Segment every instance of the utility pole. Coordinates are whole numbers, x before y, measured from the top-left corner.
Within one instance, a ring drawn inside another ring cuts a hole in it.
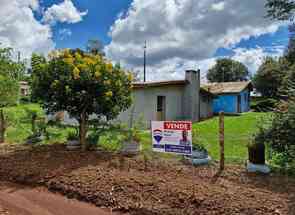
[[[19,50],[17,54],[18,54],[17,58],[19,64],[20,62],[20,60],[21,54]]]
[[[146,42],[145,40],[144,51],[144,82],[146,82],[146,51],[147,47]]]

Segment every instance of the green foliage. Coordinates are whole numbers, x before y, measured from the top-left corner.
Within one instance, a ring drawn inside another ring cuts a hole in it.
[[[127,109],[131,103],[131,79],[121,68],[115,67],[99,55],[91,55],[76,51],[65,51],[54,55],[47,64],[43,65],[40,74],[33,73],[33,92],[34,96],[42,100],[45,108],[52,113],[62,110],[68,111],[71,116],[80,120],[80,116],[83,111],[88,116],[94,113],[99,117],[106,117],[109,119],[113,119],[123,110]]]
[[[294,0],[267,0],[266,6],[268,14],[268,17],[270,17],[274,19],[283,20],[293,20],[294,18],[295,7],[295,3]]]
[[[278,98],[280,95],[280,89],[283,83],[285,77],[287,73],[286,72],[282,67],[283,63],[281,63],[280,59],[279,61],[274,59],[275,58],[267,57],[259,68],[256,74],[253,79],[253,82],[254,86],[263,96],[268,97]]]
[[[79,138],[79,136],[77,132],[75,131],[70,131],[67,136],[67,140],[71,141],[76,140],[80,139]]]
[[[251,110],[255,111],[256,112],[269,112],[274,111],[278,103],[279,102],[275,99],[269,98],[260,98],[262,99],[257,99],[251,102]]]
[[[192,132],[192,138],[193,146],[193,150],[204,151],[208,152],[207,151],[205,144],[201,141],[201,140],[199,132],[195,129]]]
[[[18,82],[14,80],[7,76],[1,75],[0,76],[0,108],[1,108],[14,105],[17,103],[19,95],[19,86]]]
[[[287,109],[283,111],[277,111],[271,123],[272,124],[268,127],[260,129],[260,132],[256,135],[255,140],[256,143],[267,143],[271,151],[272,161],[277,165],[279,165],[284,168],[288,166],[295,170],[295,162],[294,164],[295,156],[295,103],[293,97],[289,98],[289,103]]]
[[[41,101],[45,109],[50,113],[54,113],[63,110],[67,111],[71,116],[77,119],[80,125],[80,141],[84,146],[87,130],[87,123],[90,115],[95,114],[98,119],[105,119],[110,120],[116,118],[119,113],[127,109],[131,104],[131,88],[132,76],[124,71],[118,66],[114,66],[102,56],[85,53],[79,50],[63,50],[65,51],[51,53],[49,61],[43,63],[33,71],[33,78],[32,89],[34,98]]]
[[[295,25],[293,24],[289,26],[289,40],[288,45],[285,51],[284,55],[286,59],[289,63],[294,64],[295,62]]]
[[[211,82],[226,82],[243,81],[247,80],[249,77],[249,72],[246,66],[239,62],[230,59],[224,58],[222,59],[218,59],[215,65],[210,69],[209,70],[207,74],[207,79]]]
[[[13,60],[12,53],[13,50],[10,48],[0,48],[0,75],[5,76],[13,80],[18,81],[22,80],[24,76],[25,67],[24,62],[16,62]]]

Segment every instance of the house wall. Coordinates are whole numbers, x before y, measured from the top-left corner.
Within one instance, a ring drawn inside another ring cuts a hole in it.
[[[242,112],[246,112],[250,111],[250,94],[249,90],[244,90],[244,91],[240,93],[241,97],[241,106]]]
[[[200,115],[200,71],[197,71],[189,70],[187,71],[186,72],[185,77],[189,84],[186,85],[184,89],[183,104],[183,119],[194,121],[199,121]]]
[[[238,113],[238,105],[237,107],[238,95],[242,96],[241,97],[241,112],[247,112],[250,110],[249,89],[246,89],[240,93],[234,94],[227,94],[219,95],[217,99],[216,97],[213,102],[213,112],[216,114],[220,112],[220,111],[224,111],[226,113]]]
[[[213,98],[206,95],[202,95],[201,93],[200,99],[201,97],[200,102],[200,117],[201,119],[205,119],[209,118],[213,116]]]
[[[134,89],[132,94],[133,98],[133,106],[124,112],[119,115],[118,120],[125,123],[130,123],[130,117],[133,112],[133,122],[137,120],[142,119],[148,128],[150,125],[150,121],[157,120],[157,96],[166,96],[166,120],[183,120],[183,113],[182,104],[183,100],[184,86],[163,86],[161,87],[150,87],[138,89]]]

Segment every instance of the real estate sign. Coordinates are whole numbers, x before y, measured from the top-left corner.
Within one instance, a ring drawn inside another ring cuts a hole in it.
[[[153,151],[160,152],[169,153],[173,153],[187,155],[192,155],[192,123],[188,121],[153,121],[151,127],[152,129]]]

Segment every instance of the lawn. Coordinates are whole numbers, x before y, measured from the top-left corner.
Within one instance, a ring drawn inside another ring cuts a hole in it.
[[[234,162],[243,163],[247,158],[247,145],[257,131],[259,126],[270,116],[270,114],[264,113],[246,113],[239,116],[225,116],[225,156],[227,162]],[[37,111],[39,116],[44,116],[44,113],[38,104],[22,104],[15,107],[7,108],[5,111],[8,116],[11,123],[7,131],[7,142],[12,143],[23,143],[28,136],[32,134],[30,121],[27,110],[33,110]],[[206,147],[213,159],[218,160],[219,158],[219,137],[218,116],[209,120],[197,123],[194,123],[193,128],[194,132],[193,139],[193,144],[200,144]],[[115,151],[119,149],[123,138],[122,134],[119,132],[110,133],[106,133],[103,137],[100,138],[100,143],[99,145],[107,150]],[[50,139],[43,142],[45,143],[65,143],[68,132],[72,129],[52,127],[47,127],[50,134]],[[151,151],[151,136],[149,131],[142,131],[141,133],[142,151],[150,153]],[[172,157],[168,155],[161,155],[165,157]]]
[[[226,161],[231,162],[238,162],[243,163],[247,158],[247,144],[252,140],[254,135],[258,130],[263,123],[267,123],[267,119],[272,115],[268,113],[245,113],[240,116],[225,116],[225,155]],[[195,132],[194,139],[194,144],[200,144],[206,147],[213,159],[219,159],[219,117],[214,118],[209,120],[194,124],[193,128]]]
[[[243,163],[247,158],[247,145],[259,128],[262,123],[267,121],[267,119],[272,115],[268,113],[245,113],[240,116],[225,116],[225,154],[226,162],[233,163]],[[204,146],[209,152],[210,156],[215,160],[219,160],[219,120],[218,116],[213,118],[199,123],[194,123],[193,128],[194,132],[193,139],[193,144],[199,144]],[[147,151],[151,151],[151,136],[149,132],[143,132],[141,136],[142,140],[142,146],[143,150]]]
[[[45,114],[41,107],[37,104],[20,104],[13,107],[5,108],[4,111],[7,118],[8,116],[9,126],[6,135],[6,142],[11,143],[24,143],[29,136],[32,135],[31,122],[28,111],[36,111],[38,117],[44,117]],[[50,135],[50,139],[43,142],[47,144],[66,141],[67,134],[70,129],[62,129],[54,127],[48,127],[47,129]]]

